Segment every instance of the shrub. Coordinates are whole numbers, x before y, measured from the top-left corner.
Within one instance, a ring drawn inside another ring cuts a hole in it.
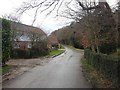
[[[104,53],[105,54],[109,54],[116,51],[117,49],[117,44],[115,43],[111,43],[107,44],[109,43],[106,43],[102,44],[100,47],[99,45],[100,52]]]
[[[36,48],[32,48],[30,51],[30,57],[33,58],[34,58],[47,55],[48,54],[48,50],[46,49],[41,49],[43,48],[40,49]]]
[[[11,58],[26,58],[24,59],[29,58],[30,58],[30,50],[24,50],[17,49],[13,50],[11,54]]]
[[[84,56],[87,60],[87,63],[91,65],[98,70],[103,73],[106,77],[107,78],[113,82],[116,87],[118,87],[120,82],[120,77],[119,79],[120,73],[120,60],[116,59],[106,55],[99,53],[101,54],[93,53],[91,50],[87,49],[86,48],[84,55]]]
[[[44,49],[33,48],[29,50],[22,50],[18,49],[12,50],[11,54],[11,58],[18,58],[16,59],[22,58],[26,59],[31,58],[36,58],[42,56],[44,56],[48,54],[48,50]]]

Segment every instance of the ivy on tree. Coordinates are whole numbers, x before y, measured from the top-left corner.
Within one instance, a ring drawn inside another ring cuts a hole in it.
[[[11,26],[10,28],[11,24],[10,26],[10,21],[6,20],[7,19],[2,19],[2,63],[4,66],[7,60],[8,62],[10,55],[10,42],[11,30]]]

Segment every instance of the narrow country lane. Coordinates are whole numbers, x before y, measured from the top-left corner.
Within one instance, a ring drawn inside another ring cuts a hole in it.
[[[51,61],[47,64],[43,66],[38,66],[21,75],[16,77],[16,78],[4,83],[3,86],[3,88],[91,88],[91,86],[86,80],[83,75],[81,66],[80,62],[81,56],[82,58],[82,53],[80,53],[80,51],[69,49],[71,48],[65,47],[66,50],[65,53],[59,56],[50,59]]]

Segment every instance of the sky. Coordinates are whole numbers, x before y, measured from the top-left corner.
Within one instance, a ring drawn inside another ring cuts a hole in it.
[[[43,13],[40,15],[39,16],[36,21],[34,25],[34,26],[39,27],[48,34],[50,34],[52,31],[57,30],[57,29],[70,24],[70,22],[71,22],[73,21],[63,17],[59,18],[56,18],[54,14],[56,13],[52,12],[54,13],[52,14],[45,19],[45,13]],[[16,13],[15,12],[18,7],[20,7],[20,5],[24,2],[28,0],[0,0],[0,17],[7,15],[12,14],[12,16],[16,16]],[[22,17],[21,15],[21,22],[24,24],[31,25],[31,24],[33,20],[33,14],[32,12],[34,11],[31,11],[24,13]],[[112,6],[115,5],[116,1],[117,0],[107,0],[107,1],[111,7]]]

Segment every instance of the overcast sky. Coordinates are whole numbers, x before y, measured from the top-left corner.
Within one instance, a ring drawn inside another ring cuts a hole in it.
[[[55,30],[57,30],[57,29],[62,27],[66,25],[66,22],[68,25],[68,23],[72,21],[73,20],[69,20],[65,18],[55,18],[54,16],[54,12],[53,14],[49,16],[44,20],[45,16],[44,13],[40,15],[39,16],[39,17],[36,22],[35,25],[36,26],[41,28],[47,33],[49,33]],[[1,17],[7,14],[7,15],[11,13],[14,15],[12,16],[16,15],[14,13],[17,7],[21,7],[19,6],[24,2],[28,0],[0,0],[0,17]],[[29,11],[28,13],[25,13],[21,18],[22,23],[29,25],[31,24],[32,20],[33,20],[32,15]],[[110,5],[111,6],[115,4],[116,2],[116,0],[107,0]],[[42,22],[44,21],[44,23],[40,23]]]

